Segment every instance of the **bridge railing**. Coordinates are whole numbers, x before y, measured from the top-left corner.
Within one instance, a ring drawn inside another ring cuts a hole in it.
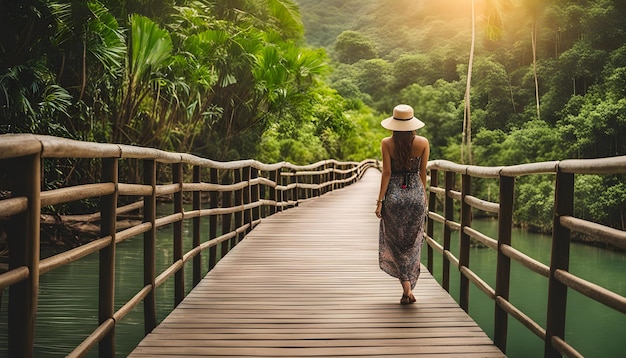
[[[508,317],[512,316],[544,342],[544,357],[581,357],[580,353],[565,340],[565,329],[567,290],[572,289],[619,312],[626,313],[626,297],[579,277],[569,272],[571,232],[581,233],[626,250],[626,232],[574,217],[574,176],[578,174],[626,174],[626,156],[609,158],[581,160],[569,160],[528,164],[504,167],[483,167],[458,164],[441,160],[429,162],[430,176],[429,211],[426,232],[428,246],[427,263],[429,271],[433,272],[434,250],[442,255],[442,286],[449,291],[451,264],[460,271],[459,303],[464,310],[468,312],[470,281],[495,303],[494,328],[494,342],[502,351],[506,352]],[[515,177],[536,174],[552,174],[556,175],[552,243],[550,265],[545,265],[513,247],[511,241],[514,201]],[[548,305],[545,329],[509,301],[510,267],[512,259],[531,271],[548,278]],[[494,289],[470,268],[470,244],[472,238],[497,251],[497,265]],[[492,238],[472,228],[472,208],[498,215],[497,239]],[[499,180],[499,202],[492,202],[473,196],[471,182],[472,178],[489,178]],[[449,250],[453,232],[459,232],[459,258]],[[442,246],[434,238],[434,222],[443,223]],[[436,205],[438,196],[443,202],[443,211],[437,214]],[[460,223],[454,220],[455,212],[460,209]],[[458,186],[457,179],[460,175],[462,181]],[[440,184],[440,173],[443,178],[443,185]]]
[[[4,164],[12,184],[10,197],[0,201],[0,220],[8,221],[9,269],[0,275],[0,292],[9,286],[8,343],[8,356],[32,357],[40,276],[95,252],[99,252],[99,298],[98,327],[68,356],[82,356],[98,344],[101,357],[113,357],[115,350],[115,327],[137,304],[144,303],[144,333],[150,333],[157,326],[155,289],[174,275],[174,298],[176,306],[184,297],[184,265],[192,260],[194,287],[201,279],[201,254],[208,251],[208,270],[217,263],[218,251],[221,258],[265,217],[295,206],[301,202],[356,182],[368,168],[379,165],[376,161],[346,162],[328,160],[305,166],[298,166],[285,162],[268,165],[252,160],[229,162],[217,162],[191,155],[125,145],[90,143],[39,135],[0,135],[0,163]],[[42,208],[92,198],[99,198],[100,236],[88,243],[44,259],[40,259],[40,219]],[[115,311],[115,256],[117,244],[143,234],[144,286],[128,301]],[[98,162],[100,178],[98,182],[42,191],[42,167],[44,162],[56,158],[87,158]],[[163,272],[156,272],[156,229],[173,224],[174,260]],[[140,224],[124,229],[117,228],[117,216],[138,208],[144,215]],[[142,179],[136,184],[119,176],[119,165],[122,160],[134,161]],[[157,199],[160,195],[173,198],[174,213],[160,217],[156,214]],[[191,219],[193,230],[193,248],[183,253],[183,223]],[[200,218],[209,219],[209,240],[201,242]],[[133,203],[118,208],[119,197],[140,199]],[[184,193],[191,196],[192,210],[186,211],[183,207]],[[171,183],[157,182],[163,172],[168,172]]]

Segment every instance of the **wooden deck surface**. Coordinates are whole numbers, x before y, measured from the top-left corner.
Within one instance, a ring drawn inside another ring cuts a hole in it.
[[[402,291],[399,282],[378,269],[378,220],[374,214],[380,175],[377,170],[369,170],[359,183],[306,202],[297,207],[267,218],[227,255],[162,323],[137,346],[130,357],[199,356],[263,357],[405,357],[427,356],[448,357],[504,357],[502,353],[476,324],[437,283],[424,266],[415,291],[417,304],[403,306],[399,304]]]

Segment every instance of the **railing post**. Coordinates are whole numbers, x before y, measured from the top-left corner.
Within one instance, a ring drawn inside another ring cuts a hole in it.
[[[115,186],[115,192],[109,195],[102,196],[100,204],[101,210],[100,232],[101,237],[111,236],[109,245],[99,251],[99,325],[112,318],[114,313],[115,281],[115,271],[116,249],[115,239],[116,229],[116,212],[118,196],[118,158],[103,158],[102,163],[101,182],[112,182]],[[99,341],[99,357],[115,357],[115,324],[112,329]]]
[[[323,173],[319,173],[321,174],[314,175],[312,179],[312,183],[318,186],[317,187],[316,189],[313,189],[313,196],[318,196],[318,197],[322,195],[322,189],[320,186],[322,183],[324,174]]]
[[[244,188],[243,193],[243,205],[251,203],[251,197],[252,187],[251,183],[252,175],[252,169],[249,165],[243,168],[243,180],[247,181],[248,185]],[[253,209],[250,208],[244,211],[244,224],[252,224]],[[251,226],[241,235],[242,240],[250,230]]]
[[[39,286],[40,232],[40,211],[41,159],[40,152],[15,160],[11,170],[15,174],[12,191],[12,197],[25,197],[29,200],[26,211],[15,216],[9,230],[8,240],[10,253],[9,258],[9,271],[24,266],[28,268],[29,272],[28,278],[12,286],[9,290],[8,329],[8,356],[13,357],[33,357],[34,335]]]
[[[182,194],[183,172],[183,167],[181,163],[173,163],[172,167],[173,183],[178,184],[180,189],[174,193],[174,209],[175,213],[183,214],[183,198]],[[183,225],[182,220],[174,222],[173,229],[173,262],[183,259]],[[174,302],[175,308],[184,298],[184,264],[183,267],[175,273]]]
[[[295,206],[297,207],[299,203],[299,190],[298,184],[299,182],[297,172],[296,170],[293,171],[293,175],[291,181],[296,185],[292,191],[292,200],[295,201]]]
[[[434,267],[434,254],[433,249],[430,245],[426,245],[427,247],[427,268],[430,273],[433,273]],[[430,190],[429,195],[428,212],[436,212],[436,208],[437,196],[436,192]],[[432,188],[438,186],[438,170],[434,169],[430,169],[430,187]],[[434,220],[427,217],[427,236],[434,239]]]
[[[232,214],[226,213],[222,215],[222,235],[229,233],[231,230],[231,226]],[[222,208],[230,208],[232,205],[232,191],[221,191],[222,199]],[[221,248],[221,256],[222,258],[228,253],[229,249],[229,244],[232,240],[224,241],[220,244]],[[227,185],[232,184],[231,173],[228,171],[222,180],[222,184]]]
[[[242,188],[235,191],[234,194],[234,205],[237,210],[233,215],[234,219],[234,228],[237,229],[243,226],[243,224],[249,222],[249,214],[242,209],[244,202],[244,197],[248,191]],[[245,169],[249,168],[243,168],[244,173],[242,175],[242,169],[234,169],[234,183],[238,184],[247,179],[249,173]],[[231,247],[233,247],[244,237],[245,233],[240,232],[235,238],[231,239]]]
[[[465,173],[462,176],[461,205],[460,246],[459,253],[459,270],[463,267],[469,268],[470,264],[470,238],[468,234],[464,232],[464,227],[471,227],[472,215],[472,207],[464,201],[467,195],[471,195],[471,176]],[[464,274],[460,274],[460,280],[459,303],[465,312],[469,312],[469,295],[470,283],[468,278]]]
[[[453,207],[454,201],[450,193],[454,188],[455,182],[455,173],[451,171],[445,171],[445,191],[444,212],[444,216],[447,222],[444,224],[443,247],[444,251],[443,260],[443,265],[442,269],[443,273],[442,280],[442,287],[449,292],[450,278],[450,262],[445,253],[445,252],[450,250],[451,233],[451,229],[448,223],[454,221],[454,209]]]
[[[201,216],[197,216],[192,219],[193,233],[192,244],[194,248],[199,247],[201,239]],[[200,251],[193,259],[193,285],[194,287],[201,281],[201,270],[202,254]],[[192,192],[192,209],[195,211],[201,211],[202,192],[198,190]],[[194,183],[201,183],[201,167],[196,165],[193,169],[192,179]]]
[[[209,240],[213,239],[217,237],[218,215],[213,214],[209,216]],[[212,270],[215,266],[217,262],[217,246],[215,245],[209,248],[209,254],[208,271]],[[218,208],[219,204],[219,191],[214,190],[209,193],[209,208],[212,209]],[[215,168],[210,168],[210,183],[214,184],[218,184],[219,180],[218,175],[218,170]]]
[[[260,188],[259,184],[251,185],[250,192],[250,196],[247,202],[254,203],[258,203],[261,198]],[[252,221],[255,221],[261,218],[261,211],[262,207],[260,206],[251,209],[252,213]],[[259,176],[259,169],[252,167],[250,171],[250,181],[256,180]],[[253,228],[251,226],[248,231],[249,231]]]
[[[336,183],[332,183],[336,179],[336,175],[335,170],[336,166],[334,162],[329,163],[325,164],[324,169],[328,169],[329,171],[326,175],[326,180],[327,182],[331,182],[332,184],[329,186],[326,187],[331,189],[327,190],[329,191],[333,191],[337,188],[335,188]]]
[[[269,215],[271,215],[275,214],[277,210],[278,198],[278,190],[274,187],[270,187],[268,188],[269,192],[269,200],[272,201],[276,202],[276,205],[270,206],[269,209]],[[274,170],[269,172],[269,180],[271,181],[277,185],[279,185],[278,180],[279,173],[278,170]]]
[[[567,294],[567,286],[559,282],[554,275],[557,270],[569,271],[570,230],[560,224],[560,217],[573,215],[574,179],[574,174],[570,173],[563,173],[560,168],[557,168],[555,192],[551,257],[548,293],[547,321],[546,330],[546,337],[544,349],[544,357],[561,357],[560,353],[552,346],[552,338],[555,337],[565,338],[565,325]]]
[[[144,286],[151,286],[150,291],[144,299],[144,329],[147,336],[156,326],[156,301],[155,288],[156,256],[156,229],[155,225],[156,217],[156,163],[154,159],[145,159],[143,162],[143,174],[144,184],[152,187],[152,191],[151,195],[144,196],[144,222],[151,222],[151,229],[143,234],[144,252]]]
[[[277,189],[276,193],[278,208],[277,206],[277,210],[282,212],[284,209],[283,204],[284,206],[285,196],[285,190],[282,189],[280,190]],[[282,173],[283,171],[281,167],[277,172],[277,185],[283,186],[284,188],[285,179]]]
[[[502,253],[501,245],[511,245],[511,237],[513,217],[513,209],[515,178],[506,176],[500,176],[498,227],[498,240],[496,280],[495,294],[496,298],[495,303],[494,326],[494,342],[502,352],[506,352],[507,337],[508,329],[508,313],[498,305],[498,297],[508,301],[509,299],[510,275],[510,258]]]

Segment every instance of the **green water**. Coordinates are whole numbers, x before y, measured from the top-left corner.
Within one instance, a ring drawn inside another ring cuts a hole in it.
[[[624,357],[624,327],[626,327],[626,315],[606,307],[572,290],[568,290],[566,333],[566,340],[585,357]],[[570,252],[570,271],[576,275],[622,295],[626,295],[626,253],[614,252],[573,242]],[[542,276],[534,273],[516,262],[511,261],[510,301],[541,326],[546,327],[548,280]],[[543,357],[543,342],[514,318],[509,317],[507,357]],[[529,256],[547,265],[550,260],[551,240],[550,236],[535,234],[519,229],[512,229],[512,246]],[[469,313],[487,334],[493,339],[494,302],[471,284]],[[470,255],[470,268],[482,277],[491,287],[495,288],[496,266],[496,254],[492,249],[472,248]],[[497,237],[497,220],[475,220],[473,224],[474,228],[493,238]],[[458,301],[459,272],[452,267],[450,290],[452,296]],[[441,283],[441,257],[435,256],[434,276]],[[458,258],[458,234],[453,236],[451,248]],[[442,237],[442,229],[440,224],[435,230],[435,237]]]
[[[94,254],[41,276],[40,293],[36,328],[35,357],[62,357],[70,352],[97,327],[98,293],[98,255]],[[623,356],[623,329],[626,325],[626,315],[603,307],[570,290],[568,301],[567,339],[586,357],[614,357]],[[621,294],[626,295],[626,254],[613,252],[573,243],[571,251],[571,268],[574,273]],[[513,303],[544,327],[547,295],[547,279],[532,273],[520,265],[512,262],[511,299]],[[116,255],[117,268],[115,301],[117,309],[140,289],[143,278],[142,239],[138,237],[118,244]],[[141,304],[116,325],[116,352],[118,357],[125,357],[143,337],[143,307]],[[510,317],[507,356],[512,357],[543,357],[543,342]],[[544,263],[549,263],[550,241],[549,237],[513,230],[513,246]],[[470,314],[492,338],[494,304],[473,286],[470,295]],[[470,267],[495,288],[496,255],[489,249],[472,249]],[[172,260],[171,226],[159,231],[157,238],[157,272],[161,272]],[[159,323],[173,307],[173,278],[157,289],[157,310]],[[8,296],[6,290],[1,303],[0,318],[0,357],[6,357]],[[477,221],[473,226],[486,234],[495,237],[497,226],[496,221]],[[453,270],[451,292],[454,298],[458,297],[458,273]],[[192,266],[189,262],[185,267],[186,292],[190,291]],[[185,225],[185,251],[191,247],[191,225]],[[441,279],[441,257],[435,260],[435,277]],[[203,220],[202,241],[207,241],[207,220]],[[202,258],[202,274],[207,273],[207,255]],[[453,252],[458,253],[458,240],[453,240]],[[97,358],[97,346],[87,356]]]

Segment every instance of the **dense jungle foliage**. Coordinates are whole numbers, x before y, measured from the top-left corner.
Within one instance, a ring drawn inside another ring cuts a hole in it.
[[[419,132],[431,141],[431,158],[488,166],[496,166],[572,158],[595,158],[626,154],[626,2],[619,0],[254,0],[0,0],[0,133],[19,132],[47,134],[83,140],[134,144],[191,153],[217,160],[252,158],[268,163],[286,160],[300,165],[331,157],[347,161],[379,156],[379,140],[388,133],[378,125],[397,103],[409,103],[427,126]],[[626,181],[618,176],[577,176],[576,215],[625,229]],[[533,176],[517,180],[516,222],[544,231],[551,225],[553,176]],[[497,194],[497,183],[472,183],[485,200]]]

